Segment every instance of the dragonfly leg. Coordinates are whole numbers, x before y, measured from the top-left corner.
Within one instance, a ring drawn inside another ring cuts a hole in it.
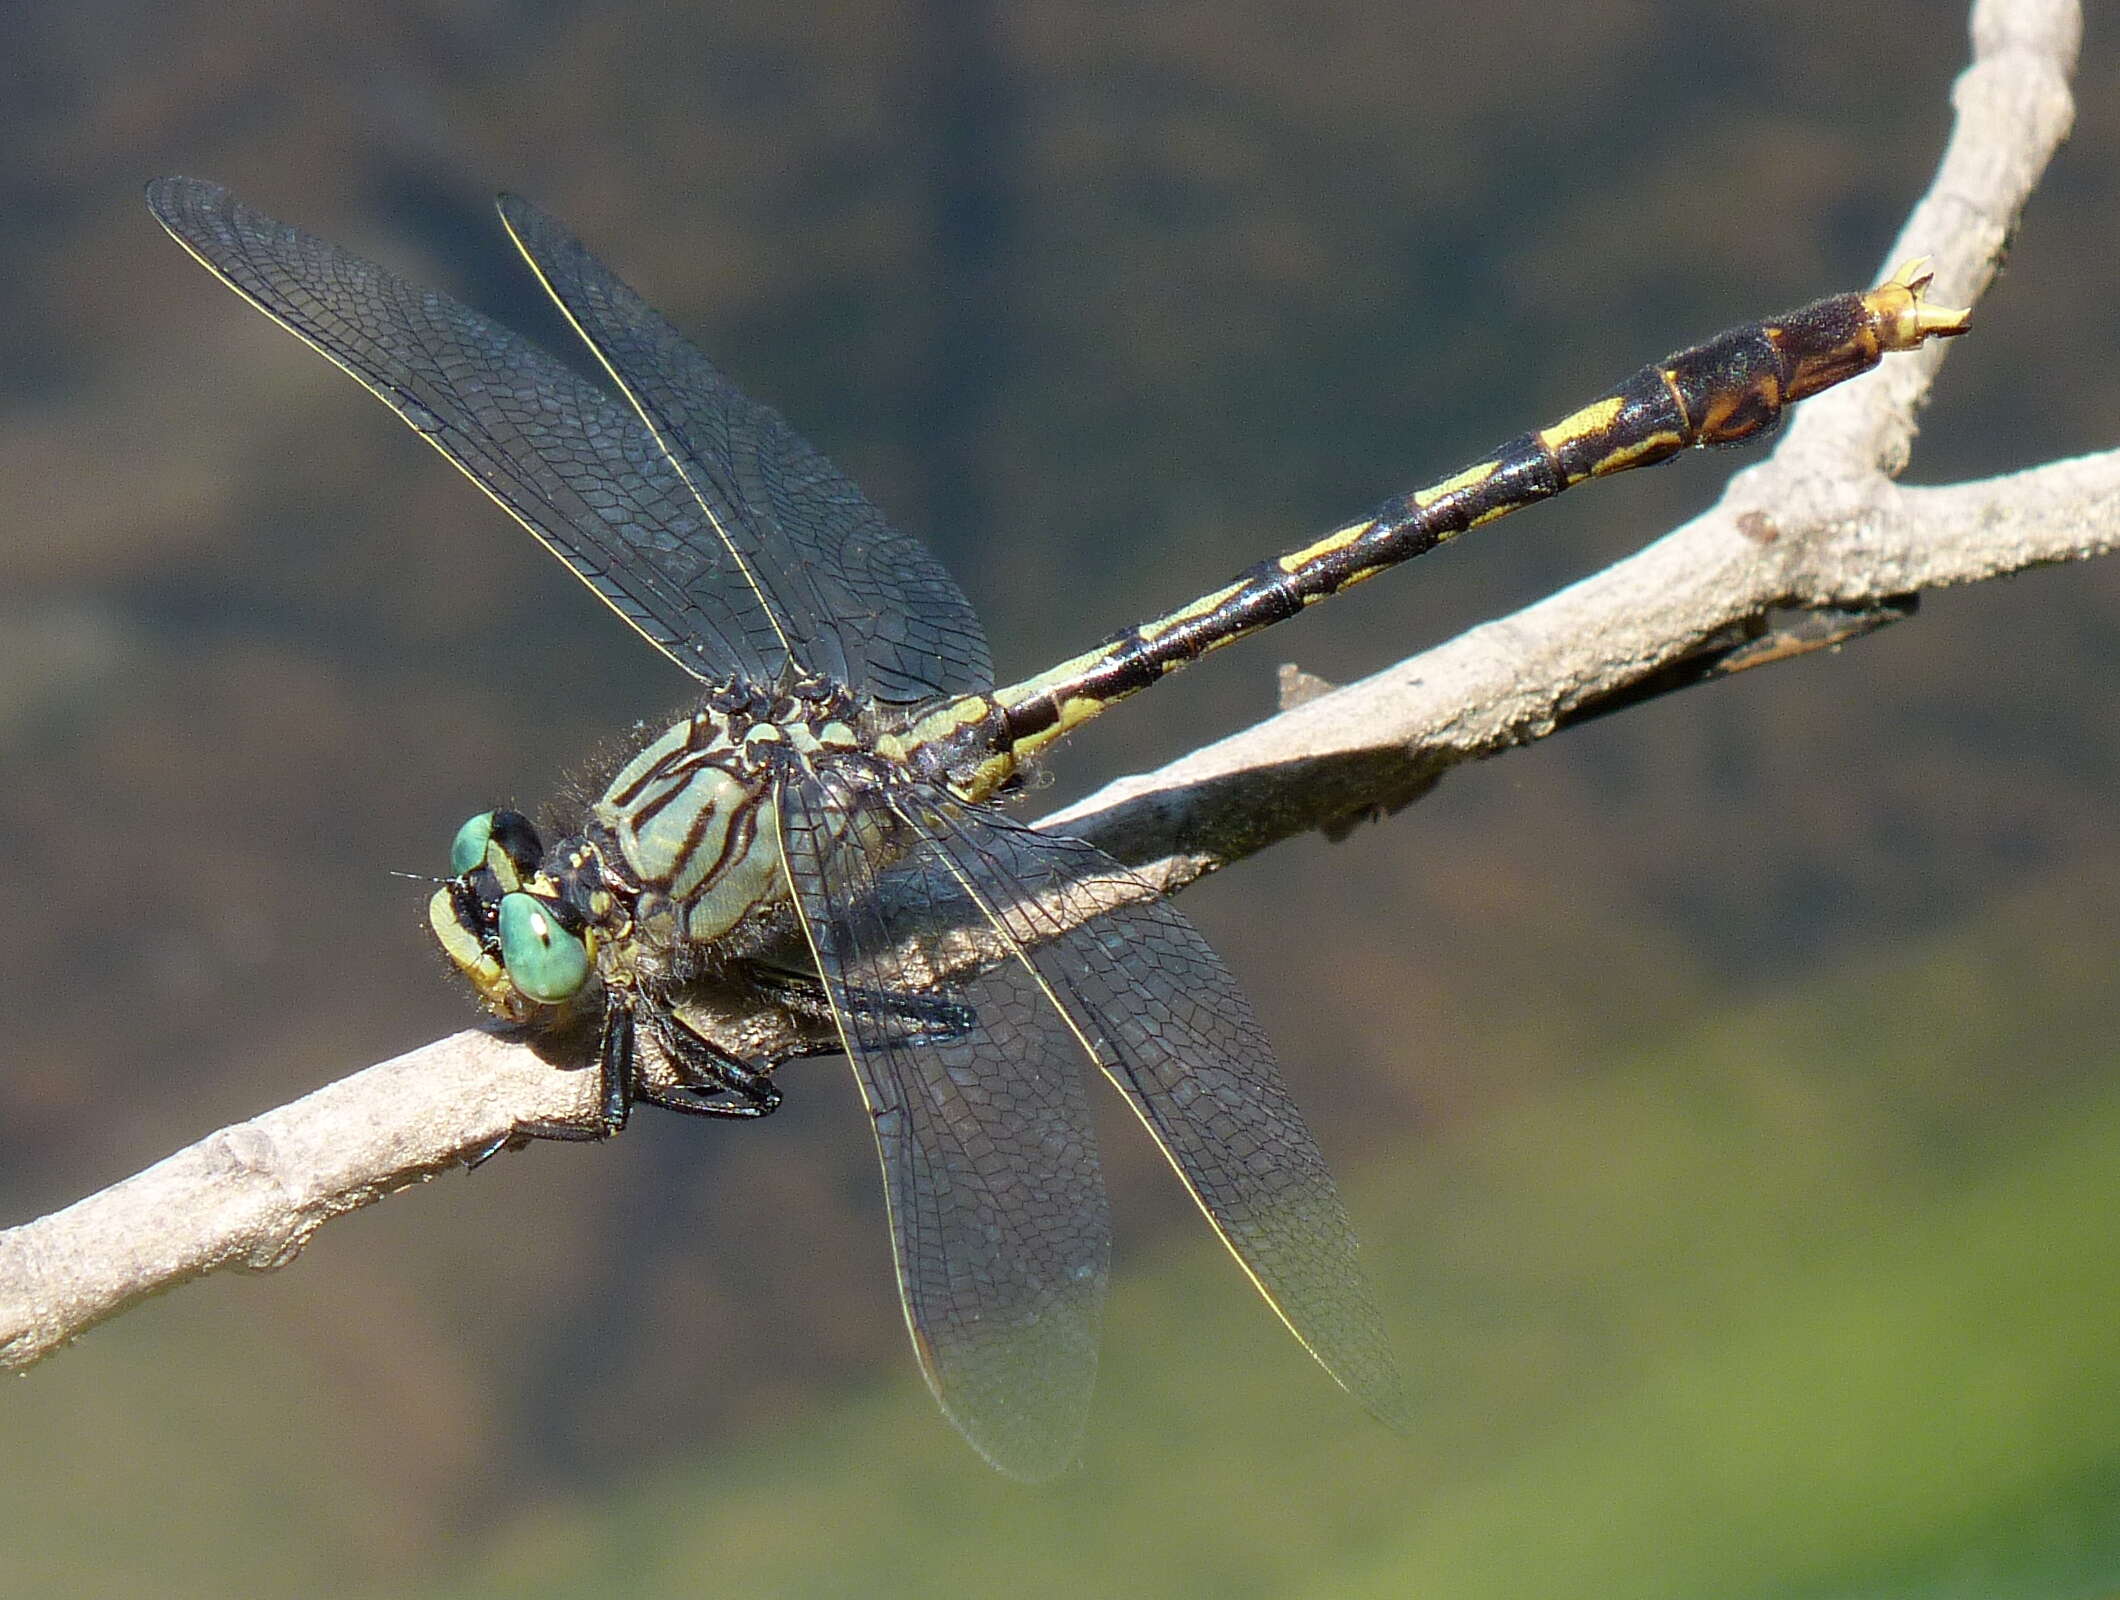
[[[615,1004],[608,1009],[598,1038],[597,1067],[599,1082],[599,1106],[593,1117],[584,1121],[541,1119],[519,1123],[507,1133],[465,1157],[466,1166],[476,1168],[504,1149],[520,1148],[531,1140],[594,1141],[610,1138],[624,1128],[636,1092],[635,1023],[632,1007]]]
[[[892,1044],[944,1044],[965,1037],[978,1025],[975,1011],[965,1004],[936,995],[843,984],[838,994],[845,1009],[853,1016],[881,1026]],[[833,1010],[824,986],[815,977],[771,967],[754,968],[760,986],[772,990],[777,1000],[793,1013],[820,1021],[829,1021]],[[809,1054],[838,1054],[837,1041],[816,1046]]]
[[[681,1081],[673,1086],[643,1080],[632,1083],[632,1092],[653,1105],[692,1115],[752,1118],[768,1115],[780,1106],[783,1096],[767,1070],[762,1070],[709,1040],[673,1015],[651,1013],[651,1024],[663,1054]]]
[[[915,1044],[946,1044],[968,1036],[978,1027],[977,1011],[963,1003],[932,995],[853,986],[841,989],[841,998],[852,1014],[879,1024],[891,1042]]]
[[[589,1136],[610,1137],[622,1129],[626,1123],[637,1076],[635,1012],[630,1005],[611,1005],[607,1010],[599,1040],[598,1065],[601,1092],[599,1121],[601,1133]]]

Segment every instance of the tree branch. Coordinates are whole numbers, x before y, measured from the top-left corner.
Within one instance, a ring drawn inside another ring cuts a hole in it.
[[[1801,407],[1772,457],[1733,480],[1718,506],[1608,570],[1354,685],[1322,695],[1145,776],[1123,780],[1040,824],[1090,839],[1169,891],[1298,831],[1337,827],[1416,798],[1452,766],[1530,743],[1586,716],[1858,632],[1898,596],[2112,552],[2120,534],[2120,452],[2057,462],[2011,476],[1941,488],[1897,488],[1919,409],[1947,348],[1934,344]],[[533,1044],[474,1029],[411,1052],[207,1138],[67,1209],[0,1234],[0,1367],[24,1368],[143,1297],[226,1266],[264,1271],[287,1263],[323,1222],[455,1166],[525,1122],[578,1118],[594,1090],[592,1073],[558,1070]],[[1936,180],[1911,216],[1891,259],[1931,255],[1940,302],[1973,305],[1998,269],[2022,207],[2072,119],[2068,87],[2081,21],[2064,0],[1982,0],[1973,11],[1974,62],[1954,86],[1955,125]],[[726,997],[725,1039],[750,1054],[784,1053],[803,1037],[798,1025],[754,996]],[[1791,610],[1823,620],[1774,633],[1772,617]]]

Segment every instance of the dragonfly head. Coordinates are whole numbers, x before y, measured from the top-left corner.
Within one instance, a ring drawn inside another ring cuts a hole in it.
[[[593,970],[593,934],[565,886],[545,870],[545,849],[535,827],[521,813],[504,809],[475,815],[460,828],[451,847],[451,877],[430,899],[429,922],[443,949],[494,1014],[512,1021],[527,1021],[542,1008],[565,1005],[585,988]]]

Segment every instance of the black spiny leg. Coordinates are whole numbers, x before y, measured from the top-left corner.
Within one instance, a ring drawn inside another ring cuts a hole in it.
[[[517,1148],[534,1139],[582,1142],[609,1139],[624,1128],[636,1090],[636,1029],[632,1006],[614,1003],[607,1008],[598,1043],[599,1106],[594,1119],[586,1123],[540,1119],[517,1124],[510,1132],[464,1158],[468,1167],[477,1167],[505,1148]]]
[[[631,1086],[639,1098],[661,1107],[691,1115],[754,1118],[772,1114],[784,1098],[769,1075],[709,1040],[666,1011],[650,1011],[648,1020],[660,1048],[681,1082],[677,1087],[640,1080]]]
[[[961,1002],[937,995],[845,985],[839,995],[849,1012],[881,1027],[892,1042],[906,1044],[946,1044],[967,1036],[977,1025],[976,1011]],[[801,1017],[829,1023],[833,1013],[832,1002],[818,977],[758,964],[751,969],[759,986],[770,990],[781,1005]],[[837,1041],[817,1045],[813,1054],[839,1054]]]
[[[609,1138],[625,1127],[637,1076],[635,1013],[630,1004],[613,1004],[608,1007],[599,1040],[598,1065],[600,1076],[600,1136]]]
[[[681,1113],[715,1117],[758,1118],[777,1110],[784,1097],[769,1075],[713,1043],[666,1012],[648,1008],[645,1023],[679,1082],[673,1085],[643,1079],[638,1067],[639,1018],[633,1005],[614,1003],[607,1008],[598,1043],[599,1107],[593,1119],[584,1123],[541,1119],[517,1124],[510,1132],[465,1157],[467,1166],[477,1167],[505,1148],[518,1148],[530,1140],[596,1141],[612,1137],[624,1128],[635,1100]]]

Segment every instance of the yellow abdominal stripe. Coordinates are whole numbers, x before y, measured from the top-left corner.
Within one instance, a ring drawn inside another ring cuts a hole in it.
[[[1680,434],[1669,431],[1661,431],[1624,446],[1600,458],[1591,469],[1590,476],[1601,476],[1629,468],[1644,458],[1682,447],[1685,441]]]
[[[1614,395],[1578,410],[1537,435],[1540,442],[1550,451],[1557,453],[1566,446],[1582,439],[1607,432],[1619,418],[1624,402],[1620,396]]]
[[[1153,642],[1175,628],[1194,618],[1211,612],[1226,601],[1242,591],[1243,584],[1230,584],[1201,597],[1181,608],[1139,626],[1134,633],[1142,642]]]
[[[1374,518],[1360,521],[1335,530],[1309,545],[1279,558],[1277,564],[1285,573],[1294,574],[1313,561],[1347,547],[1368,534],[1377,525]]]
[[[1491,478],[1500,465],[1500,461],[1490,460],[1472,466],[1437,484],[1417,492],[1413,497],[1416,507],[1425,510],[1448,496],[1482,484]]]

